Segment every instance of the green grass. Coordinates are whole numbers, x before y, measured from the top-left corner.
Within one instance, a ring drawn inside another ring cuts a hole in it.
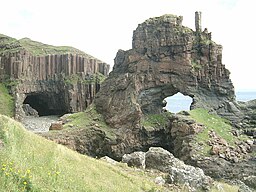
[[[82,112],[75,113],[71,115],[67,118],[68,121],[69,122],[64,125],[64,129],[70,129],[71,131],[75,128],[81,129],[80,128],[86,129],[90,129],[91,127],[100,129],[105,132],[107,137],[111,139],[113,139],[115,138],[115,134],[113,129],[108,126],[105,122],[103,116],[97,112],[94,105],[93,104],[87,108],[86,111]],[[71,127],[73,128],[68,128]]]
[[[85,55],[91,57],[93,56],[88,55],[81,51],[75,48],[67,46],[54,46],[45,44],[35,41],[32,40],[28,38],[24,38],[19,40],[20,45],[23,47],[32,54],[35,55],[39,56],[40,55],[57,54],[75,53],[76,54]]]
[[[207,141],[211,140],[210,139],[208,134],[211,130],[213,131],[220,137],[227,141],[227,143],[231,146],[235,146],[235,142],[237,141],[246,139],[246,137],[242,135],[240,137],[236,137],[231,133],[232,127],[228,121],[228,120],[222,118],[218,116],[213,114],[209,114],[207,110],[203,109],[195,109],[190,111],[189,112],[191,117],[197,122],[203,124],[206,128],[201,132],[196,135],[196,142],[199,143],[203,143],[203,147],[204,147],[202,151],[203,155],[209,155],[209,153],[211,146],[207,145]]]
[[[166,113],[156,114],[151,114],[145,115],[142,121],[142,125],[147,129],[151,129],[155,127],[164,126],[168,123],[168,120],[171,115],[171,113],[169,112],[164,112]]]
[[[2,34],[0,34],[0,54],[4,54],[4,53],[8,52],[10,53],[19,51],[21,48],[22,50],[22,48],[19,42],[15,39]]]
[[[146,177],[142,177],[141,174],[129,174],[133,169],[123,166],[115,165],[111,165],[102,161],[79,154],[65,147],[43,138],[27,131],[18,123],[11,119],[4,116],[0,115],[0,138],[6,142],[4,148],[0,149],[0,191],[25,191],[50,192],[54,191],[58,192],[71,191],[125,191],[154,191],[162,188],[155,185],[155,184]]]
[[[15,53],[21,50],[26,50],[35,56],[41,56],[51,54],[64,54],[71,53],[75,54],[82,55],[88,58],[93,58],[92,56],[81,51],[75,48],[67,46],[54,46],[31,40],[32,39],[26,38],[25,38],[18,40],[14,38],[6,36],[7,35],[0,34],[0,54],[11,53]]]
[[[237,192],[239,191],[239,187],[235,185],[230,185],[226,183],[222,182],[216,182],[215,181],[214,186],[210,191],[211,192],[221,192],[219,191],[226,192]]]
[[[0,148],[0,191],[6,192],[10,191],[43,192],[50,192],[54,191],[59,192],[71,191],[78,192],[94,191],[113,192],[155,191],[177,191],[178,188],[182,192],[187,191],[186,188],[182,188],[182,186],[157,186],[153,182],[154,178],[159,174],[150,171],[150,172],[139,171],[133,168],[129,168],[123,164],[111,165],[103,161],[92,158],[82,155],[63,146],[55,143],[25,130],[21,124],[10,118],[0,115],[0,140],[4,141],[4,147]],[[226,185],[224,189],[233,189],[233,186]],[[238,191],[234,190],[225,190],[232,192]],[[211,191],[216,191],[214,186]],[[173,187],[177,190],[173,190]]]
[[[14,114],[14,102],[13,97],[9,94],[7,89],[4,84],[0,83],[0,114],[6,115],[12,117]]]
[[[97,73],[86,76],[84,80],[81,76],[80,76],[77,74],[72,74],[69,76],[65,76],[64,79],[65,84],[69,85],[70,84],[74,84],[78,82],[81,82],[83,84],[90,84],[97,83],[101,84],[106,78],[106,76],[105,76],[101,73],[97,72]]]
[[[202,68],[202,64],[201,66],[197,61],[192,60],[194,61],[191,62],[192,68],[194,71],[198,71]]]

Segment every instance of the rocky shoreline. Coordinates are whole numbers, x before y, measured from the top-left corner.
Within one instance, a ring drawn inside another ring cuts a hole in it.
[[[59,118],[58,116],[44,116],[40,117],[30,116],[25,116],[22,121],[21,123],[23,124],[26,129],[32,132],[38,133],[47,132],[49,131],[51,124],[56,122]]]

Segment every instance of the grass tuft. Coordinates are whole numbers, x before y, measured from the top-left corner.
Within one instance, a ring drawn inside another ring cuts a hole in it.
[[[6,88],[4,84],[0,83],[0,114],[7,115],[7,116],[12,117],[14,114],[14,101],[12,96],[8,93],[8,89]]]
[[[91,127],[96,128],[97,128],[105,132],[106,136],[111,139],[115,139],[116,135],[114,132],[116,130],[114,130],[106,124],[104,119],[102,115],[97,112],[95,107],[92,103],[84,112],[80,112],[72,114],[67,118],[67,122],[64,126],[65,129],[68,130],[70,129],[71,131],[77,128],[78,129],[85,129],[83,130],[90,129]]]
[[[172,114],[170,113],[172,112],[163,112],[165,113],[157,114],[151,114],[145,115],[145,116],[142,121],[142,125],[147,129],[148,129],[161,126],[162,127],[166,126],[168,124],[168,120]]]

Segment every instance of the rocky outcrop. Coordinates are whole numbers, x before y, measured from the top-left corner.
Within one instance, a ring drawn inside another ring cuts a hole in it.
[[[215,43],[211,38],[211,33],[208,33],[206,29],[202,31],[200,22],[201,14],[196,12],[196,32],[182,25],[182,17],[173,15],[165,15],[155,18],[151,18],[139,25],[133,34],[132,49],[127,51],[119,50],[116,56],[114,68],[107,79],[103,83],[99,92],[96,96],[95,102],[96,110],[104,116],[105,120],[109,126],[115,129],[120,140],[116,147],[115,151],[119,159],[125,153],[129,153],[137,149],[141,149],[145,150],[151,146],[161,146],[169,150],[175,149],[177,153],[187,153],[190,147],[179,149],[172,146],[180,146],[179,143],[184,141],[194,133],[199,132],[204,126],[185,118],[181,125],[181,121],[170,131],[168,125],[172,117],[165,118],[166,123],[147,127],[143,125],[144,120],[151,115],[163,114],[164,99],[179,92],[192,98],[191,109],[196,108],[203,108],[207,109],[213,113],[217,113],[231,120],[234,125],[239,126],[240,119],[244,118],[244,114],[235,100],[234,89],[233,85],[229,77],[229,72],[222,63],[222,46]]]
[[[255,188],[251,181],[254,179],[251,175],[256,175],[255,158],[254,159],[255,149],[255,145],[252,137],[247,137],[244,135],[239,135],[243,132],[239,132],[236,128],[227,132],[224,127],[218,133],[215,131],[210,129],[204,125],[198,123],[189,116],[182,114],[175,114],[170,120],[169,132],[171,135],[170,144],[172,153],[177,157],[188,164],[198,167],[204,170],[205,174],[213,178],[218,179],[239,180],[244,182],[250,187]],[[220,134],[224,132],[225,131],[225,140]],[[215,120],[211,123],[217,123]]]
[[[195,148],[198,148],[193,145],[194,136],[195,138],[198,133],[199,133],[203,131],[206,127],[192,119],[189,115],[176,114],[171,117],[169,126],[167,130],[169,130],[170,138],[169,142],[170,148],[173,153],[177,157],[186,162],[190,162],[191,164],[191,160],[196,154],[197,156],[197,152],[195,152]]]
[[[133,166],[141,168],[151,169],[155,169],[165,173],[168,173],[167,180],[168,183],[182,184],[189,185],[190,191],[194,191],[202,189],[204,190],[208,188],[212,185],[213,180],[209,177],[205,175],[202,169],[193,167],[194,166],[187,165],[182,161],[176,158],[169,152],[159,147],[151,147],[146,153],[140,152],[135,152],[131,154],[125,154],[123,159],[129,160],[127,162],[129,166]],[[140,165],[144,164],[144,166]]]
[[[26,116],[29,116],[38,117],[38,111],[37,111],[34,109],[28,104],[23,104],[23,106],[22,107],[24,112]]]
[[[51,132],[41,133],[39,133],[40,135],[59,144],[61,144],[69,148],[82,154],[88,155],[94,157],[102,157],[107,155],[108,156],[113,157],[112,151],[111,148],[111,143],[105,132],[97,128],[90,127],[87,129],[80,129],[74,128],[74,130],[64,130],[59,134],[51,134]]]
[[[200,27],[195,31],[182,25],[182,18],[174,15],[166,15],[156,18],[151,18],[139,25],[133,34],[132,49],[127,51],[119,50],[116,56],[113,70],[110,74],[108,79],[103,84],[95,102],[98,111],[104,115],[108,124],[118,129],[121,128],[129,129],[134,128],[141,128],[140,124],[142,117],[146,114],[156,114],[161,113],[164,99],[179,92],[192,98],[193,102],[190,108],[204,108],[224,116],[236,123],[242,114],[238,108],[239,107],[235,100],[234,89],[233,85],[229,77],[229,72],[222,63],[222,46],[215,43],[211,38],[211,34],[207,30],[201,31]],[[199,25],[200,21],[195,21]],[[201,19],[201,16],[196,19]]]
[[[123,155],[122,160],[123,163],[127,163],[128,166],[141,168],[145,168],[145,153],[143,152],[134,152],[130,154],[125,154]]]
[[[57,121],[52,123],[51,124],[49,130],[62,130],[63,129],[62,122],[63,121]]]
[[[256,139],[256,99],[246,102],[239,102],[240,107],[244,114],[245,114],[244,117],[241,122],[240,125],[246,129],[244,130],[246,134],[251,136],[255,138],[253,139]]]
[[[0,38],[0,77],[1,81],[5,81],[7,85],[11,88],[15,97],[15,103],[16,117],[18,118],[24,116],[24,111],[22,108],[22,104],[28,104],[39,112],[39,115],[56,114],[63,114],[69,112],[76,112],[84,110],[92,101],[98,91],[102,80],[108,75],[109,65],[93,57],[73,48],[65,47],[55,47],[35,42],[29,39],[16,40],[7,36],[1,35]]]

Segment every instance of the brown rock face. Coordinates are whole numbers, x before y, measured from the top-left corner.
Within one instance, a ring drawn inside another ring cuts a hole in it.
[[[109,69],[109,65],[99,60],[76,49],[67,47],[55,47],[35,42],[29,39],[16,40],[0,34],[0,80],[8,82],[12,90],[15,97],[15,107],[16,117],[18,118],[23,116],[24,112],[22,108],[22,104],[28,104],[33,108],[37,110],[39,115],[45,115],[62,114],[70,112],[76,112],[84,110],[92,101],[95,95],[99,91],[101,80],[108,75]]]
[[[136,128],[140,127],[141,117],[145,114],[154,114],[161,113],[163,100],[167,97],[175,94],[179,92],[192,98],[193,102],[190,108],[205,108],[227,117],[235,122],[237,116],[241,115],[237,105],[235,101],[234,88],[229,76],[229,72],[222,63],[222,46],[217,44],[211,40],[211,34],[205,30],[201,33],[201,13],[197,13],[196,18],[196,22],[197,32],[182,25],[182,16],[178,17],[173,15],[165,15],[160,17],[148,19],[137,27],[133,34],[133,45],[132,49],[127,51],[119,50],[116,56],[114,68],[109,77],[103,84],[95,102],[97,110],[103,114],[109,124],[116,128]]]
[[[50,130],[62,130],[63,129],[62,122],[63,121],[56,121],[58,122],[51,123],[51,125],[49,129]]]

